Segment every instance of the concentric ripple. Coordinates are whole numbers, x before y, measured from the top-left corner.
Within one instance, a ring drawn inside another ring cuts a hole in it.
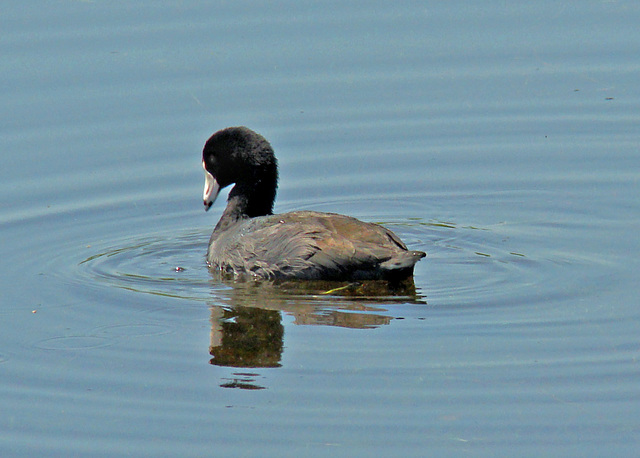
[[[383,221],[382,223],[399,234],[411,248],[427,251],[428,257],[417,265],[415,279],[418,295],[432,306],[456,307],[531,304],[561,295],[574,296],[584,289],[584,275],[578,275],[575,284],[568,284],[565,277],[560,283],[558,271],[569,266],[575,270],[593,271],[593,265],[583,259],[572,258],[562,253],[532,251],[530,247],[539,246],[540,233],[520,225],[501,224],[485,227],[458,224],[450,221],[424,221],[415,218],[407,221]],[[102,246],[89,248],[90,254],[79,262],[76,268],[69,272],[75,280],[90,285],[101,284],[140,293],[151,294],[190,300],[211,300],[212,291],[229,289],[228,283],[218,285],[206,268],[204,257],[209,234],[207,229],[128,238],[103,242]]]
[[[189,231],[182,234],[171,233],[171,234],[116,241],[92,254],[78,264],[78,272],[87,284],[100,283],[138,293],[152,294],[183,299],[202,299],[207,297],[211,290],[210,277],[206,269],[204,254],[208,237],[204,232]]]

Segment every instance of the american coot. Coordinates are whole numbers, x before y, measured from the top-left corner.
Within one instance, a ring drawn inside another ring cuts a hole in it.
[[[210,208],[222,188],[235,183],[229,194],[227,205],[210,238],[207,259],[210,268],[237,276],[246,274],[260,278],[273,279],[342,280],[377,280],[400,281],[411,278],[415,264],[427,254],[420,251],[409,251],[403,242],[391,231],[377,224],[363,222],[349,216],[311,211],[298,211],[282,214],[272,214],[278,179],[277,162],[272,148],[265,138],[245,127],[231,127],[219,131],[209,138],[203,149],[203,167],[205,171],[204,204],[206,211]]]

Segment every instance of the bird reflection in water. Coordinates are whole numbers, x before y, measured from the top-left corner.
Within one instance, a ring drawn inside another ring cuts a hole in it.
[[[387,282],[371,282],[355,283],[292,281],[280,283],[247,281],[242,283],[234,282],[230,289],[219,291],[217,305],[211,305],[211,330],[209,350],[212,365],[239,368],[280,368],[284,344],[284,328],[282,321],[282,312],[294,318],[294,325],[322,325],[358,329],[370,329],[390,324],[393,317],[383,314],[387,310],[381,307],[386,303],[400,302],[425,303],[416,293],[412,280],[399,290],[389,290]],[[255,381],[262,376],[254,371],[233,372],[233,378],[227,378],[221,387],[247,389],[264,389]]]

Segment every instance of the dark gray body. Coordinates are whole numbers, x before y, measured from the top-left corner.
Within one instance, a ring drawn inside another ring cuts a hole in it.
[[[299,211],[289,213],[261,216],[239,220],[221,230],[216,229],[211,235],[207,256],[210,267],[225,273],[271,279],[369,280],[377,279],[392,280],[402,280],[412,275],[415,263],[426,255],[420,251],[409,251],[401,240],[391,231],[377,224],[363,222],[351,217],[337,214],[308,211]]]

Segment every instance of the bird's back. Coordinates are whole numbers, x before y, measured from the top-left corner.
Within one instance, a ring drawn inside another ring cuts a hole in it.
[[[352,280],[383,279],[400,280],[411,276],[416,262],[426,255],[421,251],[409,251],[401,240],[391,231],[377,224],[363,222],[351,217],[336,214],[307,211],[290,212],[242,220],[218,233],[214,231],[211,237],[207,259],[212,268],[238,275],[247,274],[263,278],[274,279],[282,278]]]

